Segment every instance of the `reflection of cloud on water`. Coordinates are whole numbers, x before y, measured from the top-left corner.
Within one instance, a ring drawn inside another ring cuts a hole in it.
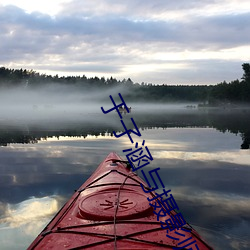
[[[149,132],[147,131],[143,132],[143,137],[146,141],[149,147],[159,151],[163,150],[170,151],[200,152],[212,152],[216,153],[221,150],[226,151],[230,151],[235,149],[235,145],[239,145],[243,142],[240,136],[236,136],[228,132],[222,133],[212,128],[185,128],[180,128],[154,129]]]
[[[234,235],[232,231],[230,236],[228,233],[226,234],[217,230],[213,230],[195,225],[194,226],[194,227],[205,240],[211,244],[214,248],[215,249],[222,250],[226,249],[241,250],[246,249],[246,250],[250,249],[250,242],[248,238],[243,238],[237,235]],[[241,223],[238,227],[234,227],[234,230],[237,230],[237,232],[244,231],[244,230],[249,231],[249,226],[246,225]]]
[[[33,234],[32,226],[37,226],[37,222],[41,221],[41,219],[49,217],[57,212],[59,208],[57,199],[54,197],[44,197],[42,198],[33,198],[14,205],[10,204],[6,205],[5,216],[0,219],[0,223],[12,228],[19,227],[25,225],[26,227],[26,233],[29,233]]]
[[[155,142],[152,140],[145,140],[146,142],[146,146],[152,150],[149,151],[156,151],[154,152],[154,156],[156,154],[155,152],[158,152],[158,150],[169,150],[167,151],[174,150],[185,150],[186,148],[184,144],[180,144],[176,142],[169,142],[163,141],[162,143],[156,142]],[[124,139],[122,142],[125,148],[130,148],[135,146],[131,146],[131,143],[129,139],[127,137],[125,141]],[[142,145],[143,137],[141,140],[141,138],[135,141],[139,143],[139,147],[140,146]]]
[[[117,138],[113,136],[111,136],[111,133],[105,132],[105,133],[97,135],[88,135],[84,137],[85,136],[79,136],[75,137],[69,136],[59,136],[57,137],[55,136],[44,139],[43,140],[42,138],[40,143],[45,142],[45,143],[50,142],[54,142],[61,141],[59,142],[67,141],[72,142],[76,141],[80,141],[95,140],[95,141],[100,140],[105,140],[110,139],[117,140]]]
[[[0,189],[1,187],[0,199],[10,203],[17,203],[31,196],[44,196],[54,194],[71,194],[72,190],[76,189],[83,183],[110,152],[115,149],[120,149],[119,141],[112,138],[104,140],[83,139],[76,140],[70,141],[56,141],[40,142],[34,145],[30,144],[24,146],[19,144],[12,144],[9,148],[4,148],[0,154],[1,161],[0,162],[1,174]],[[21,192],[16,192],[16,190],[21,190]],[[11,192],[13,195],[9,195]]]
[[[250,198],[239,195],[216,192],[203,191],[199,189],[195,191],[189,187],[174,187],[173,193],[180,209],[184,214],[187,221],[190,222],[207,241],[213,243],[214,249],[250,249],[250,217],[249,213],[250,209]],[[205,224],[207,228],[203,228]]]
[[[11,163],[12,167],[5,170],[4,174],[10,176],[8,179],[8,184],[16,184],[22,185],[23,181],[31,183],[37,182],[38,183],[42,181],[43,175],[48,174],[89,174],[93,169],[93,161],[94,163],[94,167],[98,166],[103,159],[111,150],[111,149],[107,147],[107,140],[84,140],[86,139],[76,140],[72,139],[71,141],[58,141],[40,142],[35,145],[27,145],[24,147],[18,144],[14,144],[9,147],[11,151],[6,152],[5,157],[0,164],[7,165]],[[118,140],[109,139],[110,148],[117,147]],[[19,167],[20,163],[24,165],[27,172],[25,176],[23,176],[23,172],[19,173]],[[39,175],[37,180],[34,175]],[[18,178],[22,174],[22,179]],[[101,156],[102,151],[107,151],[102,154]],[[12,178],[15,173],[16,177]]]
[[[245,165],[249,166],[250,158],[249,152],[247,151],[238,150],[234,151],[230,151],[210,152],[192,152],[172,151],[159,151],[154,153],[154,158],[163,159],[176,159],[189,160],[210,161],[216,161],[232,163],[237,164]]]
[[[250,198],[247,197],[234,194],[227,193],[227,194],[223,193],[215,192],[204,191],[199,189],[197,189],[197,191],[188,187],[175,187],[173,190],[175,194],[175,197],[183,202],[183,203],[188,204],[194,203],[195,204],[199,204],[199,206],[217,206],[221,209],[217,211],[217,215],[220,214],[226,214],[230,213],[230,214],[234,213],[238,215],[241,214],[246,213],[247,216],[249,216],[250,204]]]
[[[50,196],[52,197],[35,198],[31,198],[20,203],[16,204],[5,204],[4,207],[5,208],[4,215],[0,219],[0,235],[1,249],[24,249],[29,245],[45,226],[52,217],[59,209],[61,205],[61,198],[57,196]]]

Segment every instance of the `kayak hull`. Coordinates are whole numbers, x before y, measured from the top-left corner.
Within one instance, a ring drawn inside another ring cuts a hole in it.
[[[176,237],[177,229],[167,232],[161,227],[153,208],[149,203],[148,198],[152,199],[156,194],[153,192],[146,193],[142,190],[141,183],[146,189],[147,184],[129,168],[119,156],[115,153],[110,153],[91,176],[74,194],[71,198],[37,237],[28,249],[101,249],[160,249],[172,249],[180,244],[180,240],[172,239]],[[186,224],[181,234],[194,240],[198,248],[188,248],[191,249],[213,249],[199,235],[195,230]],[[171,218],[167,214],[165,217],[161,217],[161,222]],[[177,214],[174,210],[172,213]]]

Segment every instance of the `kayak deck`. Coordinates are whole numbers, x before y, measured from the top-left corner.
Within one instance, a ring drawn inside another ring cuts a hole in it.
[[[212,249],[198,234],[194,229],[187,224],[179,229],[174,229],[168,232],[163,228],[147,198],[153,198],[156,196],[155,192],[145,193],[142,189],[140,183],[145,189],[149,190],[146,184],[136,173],[131,171],[120,157],[114,153],[110,153],[104,161],[99,166],[90,178],[76,191],[72,197],[38,236],[28,249],[101,249],[171,249]],[[195,242],[195,244],[184,247],[185,243],[181,246],[180,242],[189,238]],[[165,221],[171,217],[167,215],[160,220]],[[181,235],[178,240],[176,237],[177,233]],[[177,214],[174,210],[171,214]]]

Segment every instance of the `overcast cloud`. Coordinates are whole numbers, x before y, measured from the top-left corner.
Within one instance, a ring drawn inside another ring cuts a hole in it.
[[[28,0],[18,2],[14,0],[0,0],[0,65],[4,67],[33,69],[41,73],[65,75],[78,75],[114,77],[121,79],[130,77],[135,82],[149,82],[161,84],[214,84],[225,80],[229,81],[242,77],[241,63],[250,62],[250,2],[246,0],[240,2],[233,0],[206,1],[189,0],[168,1],[158,0],[130,0],[118,2],[114,0],[56,1],[52,11],[49,7],[49,2],[37,3],[28,5]]]

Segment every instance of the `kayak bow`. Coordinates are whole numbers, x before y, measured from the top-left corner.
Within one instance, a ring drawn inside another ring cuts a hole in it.
[[[152,198],[156,196],[155,192],[144,193],[140,185],[141,183],[145,189],[149,190],[146,184],[136,173],[131,171],[130,167],[115,153],[110,153],[91,176],[74,194],[71,198],[37,237],[28,249],[96,249],[144,249],[191,249],[208,250],[212,249],[191,226],[187,224],[180,229],[173,229],[167,233],[167,230],[162,228],[161,224],[147,198]],[[160,220],[163,222],[171,217],[167,215]],[[192,245],[187,246],[187,242],[195,242],[192,249]],[[182,235],[180,239],[175,238],[178,232]],[[170,215],[177,214],[173,210]],[[187,240],[182,244],[184,238]]]

